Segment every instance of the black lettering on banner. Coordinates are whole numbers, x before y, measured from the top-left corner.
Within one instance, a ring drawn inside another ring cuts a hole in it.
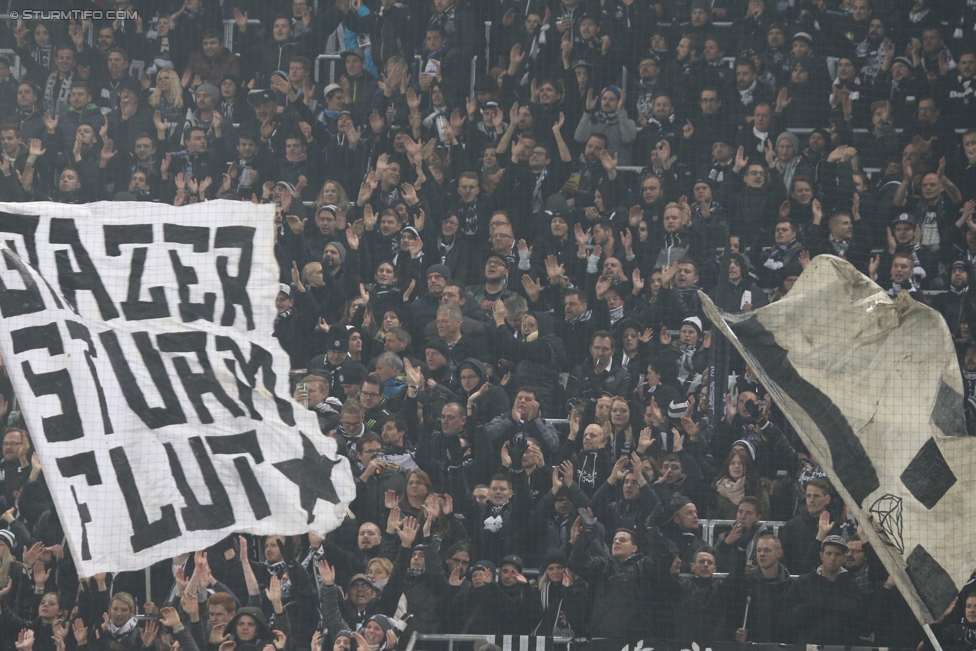
[[[104,433],[109,435],[114,432],[107,406],[107,400],[94,363],[93,358],[97,357],[97,351],[88,328],[81,323],[70,321],[65,321],[71,339],[84,341],[87,346],[85,354],[87,364],[95,385],[102,417]]]
[[[225,360],[226,367],[237,377],[236,368],[238,364],[247,381],[246,384],[237,379],[239,398],[248,408],[252,419],[257,420],[263,420],[262,415],[254,409],[252,391],[256,386],[257,374],[258,370],[262,370],[263,384],[275,401],[280,419],[290,426],[295,426],[295,419],[291,402],[275,395],[276,377],[273,367],[273,357],[270,352],[255,344],[251,343],[251,357],[249,361],[245,359],[238,345],[232,338],[224,336],[216,336],[216,347],[218,351],[231,351],[236,360]]]
[[[256,465],[263,463],[264,459],[255,430],[251,430],[240,434],[216,437],[205,437],[213,454],[218,455],[249,455],[253,458]],[[271,510],[263,490],[247,460],[246,456],[236,456],[233,460],[253,513],[256,519],[260,520],[271,515]]]
[[[232,226],[230,227],[218,227],[215,235],[215,249],[224,248],[239,248],[241,252],[238,267],[238,275],[232,278],[228,273],[228,258],[224,256],[217,256],[217,271],[222,284],[224,297],[224,310],[221,320],[222,326],[233,326],[236,316],[235,305],[239,304],[244,312],[248,331],[255,329],[252,309],[247,289],[253,253],[253,239],[255,231],[254,227]]]
[[[169,253],[178,286],[180,316],[184,322],[191,322],[200,319],[213,323],[215,307],[216,294],[211,292],[204,293],[204,303],[191,303],[190,298],[190,285],[198,284],[198,279],[194,268],[182,265],[178,252],[174,249],[170,249]],[[192,245],[194,252],[200,253],[209,251],[209,237],[210,229],[206,227],[192,227],[169,224],[164,224],[164,242]]]
[[[7,269],[17,271],[21,278],[25,288],[23,290],[7,288],[0,277],[0,313],[5,319],[21,315],[39,312],[45,310],[45,305],[37,284],[30,271],[19,256],[8,249],[3,249],[2,253]]]
[[[55,251],[58,280],[62,293],[73,308],[77,311],[76,291],[90,291],[95,299],[102,319],[107,321],[118,317],[119,313],[103,284],[95,266],[81,241],[73,219],[51,218],[49,239],[51,244],[69,244],[81,271],[74,272],[66,249]]]
[[[62,476],[68,478],[83,475],[89,487],[103,484],[93,450],[79,454],[58,458],[56,463]],[[81,555],[83,560],[91,560],[91,556],[87,529],[87,525],[93,521],[87,503],[79,502],[75,488],[72,484],[71,489],[73,498],[77,508],[82,529]]]
[[[235,520],[232,505],[201,439],[197,437],[190,437],[188,442],[200,468],[205,483],[209,491],[212,503],[208,505],[201,505],[188,482],[177,454],[171,442],[164,444],[174,480],[187,506],[181,509],[181,513],[185,527],[189,531],[220,529],[234,524]]]
[[[169,309],[166,299],[164,288],[160,286],[149,288],[150,301],[141,301],[139,297],[141,292],[141,284],[148,252],[148,247],[133,248],[128,285],[127,299],[121,303],[123,313],[128,321],[162,318],[169,317]],[[120,244],[153,244],[153,228],[151,224],[141,225],[107,225],[103,227],[106,251],[107,256],[117,257],[121,255]]]
[[[40,215],[25,215],[0,212],[0,233],[18,234],[22,236],[27,249],[27,261],[33,268],[39,268],[39,261],[36,243],[36,233],[40,220]],[[16,252],[14,240],[7,240],[5,244]]]
[[[161,543],[178,537],[182,534],[175,513],[174,505],[168,504],[160,507],[161,517],[152,523],[149,522],[135,479],[124,448],[118,447],[109,450],[109,454],[121,492],[125,500],[133,531],[130,541],[133,551],[137,553]]]
[[[35,397],[47,395],[56,395],[60,400],[62,413],[42,419],[45,438],[51,442],[60,442],[73,440],[84,437],[83,425],[79,413],[70,373],[64,368],[51,372],[35,374],[29,361],[22,361],[22,367],[26,379]],[[56,322],[41,326],[31,326],[12,331],[10,334],[15,354],[33,350],[47,350],[50,357],[64,355],[63,342]]]
[[[181,356],[174,357],[172,361],[187,394],[196,411],[201,422],[205,424],[213,423],[214,419],[202,398],[203,394],[210,393],[235,417],[242,417],[246,414],[227,394],[215,376],[206,351],[207,334],[202,332],[188,332],[157,335],[157,341],[160,351],[170,353],[195,353],[203,373],[193,373],[186,358]]]
[[[149,336],[146,332],[137,332],[132,335],[141,353],[144,362],[164,403],[165,407],[150,407],[123,353],[115,332],[110,330],[99,334],[100,340],[108,356],[128,406],[150,429],[154,429],[187,422],[185,414],[178,400],[160,355],[152,346]]]

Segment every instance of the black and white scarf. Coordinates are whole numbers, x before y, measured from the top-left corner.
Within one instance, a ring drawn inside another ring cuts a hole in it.
[[[110,620],[108,623],[108,632],[113,639],[118,640],[126,636],[137,628],[138,621],[134,616],[121,626],[115,626]]]
[[[41,66],[46,70],[51,70],[54,51],[53,45],[37,46],[31,50],[31,57]]]
[[[504,524],[503,515],[503,511],[507,503],[500,505],[495,505],[489,502],[486,506],[488,510],[485,518],[483,522],[483,526],[484,530],[494,533],[498,533],[502,528]]]
[[[60,108],[69,106],[69,97],[71,84],[75,79],[75,74],[73,70],[61,81],[60,88],[55,88],[60,79],[59,72],[55,71],[49,75],[45,86],[44,97],[44,103],[50,107],[52,114],[56,114]],[[57,96],[54,95],[57,89]]]
[[[543,189],[542,187],[547,175],[547,168],[544,168],[536,178],[532,198],[532,208],[533,214],[541,212],[544,207]]]

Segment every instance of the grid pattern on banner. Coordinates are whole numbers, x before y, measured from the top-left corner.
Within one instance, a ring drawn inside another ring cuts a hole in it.
[[[552,640],[589,639],[599,647],[647,642],[816,639],[872,643],[891,613],[872,601],[899,596],[902,609],[924,623],[954,616],[969,573],[964,513],[970,512],[972,450],[962,406],[963,382],[943,317],[905,293],[892,298],[845,260],[827,255],[812,260],[787,296],[757,311],[723,312],[707,294],[699,294],[715,363],[720,351],[729,370],[724,410],[713,421],[707,405],[713,370],[704,371],[697,391],[684,394],[650,377],[658,361],[648,358],[649,402],[636,438],[625,398],[572,403],[567,433],[559,431],[540,414],[538,389],[521,386],[511,409],[481,418],[478,409],[493,385],[479,382],[485,366],[470,360],[455,367],[468,404],[446,403],[434,428],[417,393],[439,389],[421,381],[438,359],[414,367],[408,354],[388,381],[381,374],[396,361],[379,354],[374,374],[349,381],[351,337],[364,331],[339,325],[325,330],[323,370],[291,374],[267,324],[289,317],[294,287],[278,283],[264,221],[271,211],[218,201],[179,210],[160,207],[134,220],[129,204],[7,204],[0,346],[18,411],[4,437],[8,480],[18,499],[4,535],[14,549],[25,536],[22,562],[3,557],[11,585],[26,594],[33,583],[42,611],[54,568],[78,568],[84,600],[110,594],[139,610],[184,619],[202,636],[201,607],[216,617],[244,607],[236,592],[271,609],[273,628],[310,626],[339,641],[433,632],[421,622],[436,615],[446,628],[426,641],[464,644],[474,630],[499,626],[538,634],[497,636],[500,648],[551,648]],[[355,391],[336,411],[328,371],[341,388]],[[444,462],[432,465],[424,446],[439,446]],[[918,408],[899,409],[910,391]],[[485,458],[497,454],[500,473]],[[436,494],[431,473],[445,489]]]

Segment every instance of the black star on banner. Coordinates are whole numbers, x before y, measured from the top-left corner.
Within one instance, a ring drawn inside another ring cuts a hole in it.
[[[338,462],[320,454],[309,438],[299,431],[302,440],[303,454],[302,458],[293,459],[271,464],[278,470],[299,487],[301,507],[309,513],[307,523],[311,524],[315,520],[314,510],[317,500],[321,499],[338,505],[339,499],[331,478],[332,469]]]

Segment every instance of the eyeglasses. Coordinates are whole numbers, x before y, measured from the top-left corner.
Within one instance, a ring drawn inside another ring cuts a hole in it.
[[[363,397],[368,398],[378,398],[381,394],[374,392],[368,392],[360,391],[360,395]]]

